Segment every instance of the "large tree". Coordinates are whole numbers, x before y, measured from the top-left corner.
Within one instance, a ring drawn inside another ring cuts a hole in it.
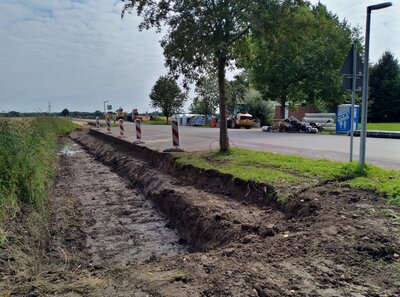
[[[372,122],[398,122],[400,119],[400,66],[397,60],[391,52],[385,52],[378,62],[371,68],[370,81],[370,93],[369,120]]]
[[[70,113],[68,109],[66,108],[61,111],[61,116],[67,117],[68,115],[69,117],[69,113]]]
[[[151,91],[150,96],[152,108],[161,109],[162,113],[166,118],[166,122],[168,123],[168,119],[175,113],[180,111],[186,99],[186,97],[177,84],[174,78],[167,76],[161,76],[157,81]]]
[[[166,34],[161,42],[164,52],[166,64],[174,75],[184,75],[186,83],[195,80],[201,75],[212,72],[217,72],[219,91],[219,106],[221,122],[220,131],[220,151],[229,151],[229,142],[227,128],[225,78],[225,73],[227,65],[236,58],[234,47],[250,32],[252,20],[256,12],[277,1],[269,0],[199,0],[195,1],[185,0],[168,1],[164,0],[122,0],[125,4],[122,14],[136,10],[137,14],[143,17],[143,21],[138,28],[142,29],[157,28],[161,31],[162,25],[166,26]]]
[[[270,101],[263,100],[262,96],[260,92],[250,88],[244,96],[243,101],[243,111],[244,111],[252,115],[254,118],[259,120],[261,125],[272,125],[275,113],[275,109],[274,104]]]
[[[250,88],[249,82],[248,80],[248,76],[246,72],[242,72],[240,75],[236,75],[233,80],[227,82],[227,107],[228,113],[233,114],[238,111],[243,105],[245,96],[248,92]]]
[[[211,76],[201,78],[196,84],[195,91],[197,95],[194,99],[190,107],[190,112],[194,113],[206,114],[206,126],[208,123],[208,115],[214,114],[218,105],[219,99],[219,91],[217,81],[213,75],[209,75]]]
[[[327,11],[326,7],[320,3],[314,6],[300,0],[287,0],[282,2],[279,10],[275,12],[273,16],[269,14],[261,16],[254,28],[252,36],[248,39],[250,44],[251,54],[247,56],[244,63],[249,70],[253,82],[256,88],[262,92],[264,98],[281,102],[281,117],[284,118],[285,106],[288,101],[293,104],[305,101],[311,104],[315,104],[322,100],[333,105],[337,103],[338,98],[342,98],[341,79],[339,72],[348,50],[351,46],[352,36],[352,31],[346,22],[340,22],[335,15]],[[269,31],[265,30],[272,18],[276,25]]]

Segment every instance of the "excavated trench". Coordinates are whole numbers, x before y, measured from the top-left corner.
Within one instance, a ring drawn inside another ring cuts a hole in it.
[[[0,273],[7,273],[0,283],[0,295],[29,296],[227,296],[399,296],[399,211],[397,207],[389,207],[385,199],[370,191],[355,189],[335,183],[328,183],[298,194],[296,199],[283,204],[275,200],[274,189],[265,185],[237,180],[218,172],[198,169],[190,166],[176,167],[173,156],[153,151],[95,131],[78,131],[70,134],[73,141],[61,155],[51,201],[51,217],[50,236],[40,269],[35,273],[21,273],[11,261],[22,259],[18,241],[10,242],[9,255],[5,258],[0,256]],[[19,236],[27,242],[25,223],[13,233],[15,238]],[[16,253],[10,253],[17,246]]]
[[[83,132],[71,133],[71,138],[83,146],[99,160],[130,182],[132,187],[141,191],[145,198],[153,202],[159,209],[172,223],[178,231],[183,241],[188,243],[194,251],[204,251],[219,247],[233,241],[249,242],[256,238],[263,238],[274,235],[279,232],[278,223],[288,215],[276,208],[276,200],[270,198],[264,189],[268,185],[254,185],[249,189],[239,181],[228,182],[229,176],[215,176],[196,171],[188,172],[188,167],[178,171],[174,168],[172,156],[132,145],[118,139],[108,139],[95,131],[90,134]],[[249,195],[248,191],[255,192]],[[200,175],[195,178],[196,173]]]
[[[133,262],[138,264],[155,259],[161,256],[172,256],[187,252],[189,248],[184,243],[170,221],[155,207],[153,202],[145,198],[141,191],[130,186],[128,182],[115,173],[111,171],[109,167],[96,160],[78,144],[68,143],[60,153],[60,169],[58,173],[53,195],[54,199],[52,206],[53,219],[52,226],[54,235],[52,244],[49,245],[53,252],[65,259],[67,265],[78,266],[85,262],[86,265],[98,268],[114,264],[126,265]],[[68,242],[73,243],[75,251],[71,251],[71,257],[62,246],[68,246]],[[77,252],[82,254],[79,260],[76,256]],[[72,258],[76,263],[71,263]],[[57,242],[61,240],[65,242]]]

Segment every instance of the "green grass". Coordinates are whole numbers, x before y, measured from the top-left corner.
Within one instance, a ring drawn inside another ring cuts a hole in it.
[[[358,188],[372,189],[378,192],[386,194],[391,202],[395,203],[400,206],[400,171],[382,169],[374,166],[368,165],[364,171],[359,168],[357,163],[337,162],[326,160],[318,160],[294,156],[285,155],[266,152],[257,152],[240,149],[232,149],[229,153],[209,152],[199,152],[179,154],[175,154],[178,166],[190,164],[203,169],[210,169],[217,170],[223,173],[230,174],[234,177],[249,181],[263,182],[274,186],[279,196],[283,200],[295,191],[297,191],[329,181],[340,181]]]
[[[17,213],[21,203],[27,203],[35,207],[39,212],[44,210],[47,200],[49,188],[55,171],[56,163],[56,155],[58,148],[58,137],[80,127],[68,120],[52,117],[40,117],[40,118],[9,120],[0,119],[0,232],[0,242],[5,240],[5,236],[4,225],[8,219]]]
[[[151,120],[147,121],[143,121],[143,124],[150,125],[170,125],[171,119],[170,117],[168,120],[168,124],[166,118],[167,117],[159,117],[153,116]]]
[[[400,206],[400,171],[396,170],[388,170],[373,166],[368,165],[366,171],[366,175],[358,177],[348,181],[346,183],[353,187],[366,189],[370,189],[387,195],[389,202]]]
[[[115,123],[116,124],[112,123],[111,122],[111,127],[116,128],[114,127],[119,127],[119,124]],[[101,123],[100,127],[101,125],[101,128],[106,128],[106,124],[105,123]]]
[[[392,131],[399,131],[400,133],[400,123],[368,123],[367,126],[367,130],[375,130]]]
[[[167,120],[153,120],[151,121],[147,121],[143,122],[144,125],[170,125],[170,123],[167,124],[166,121]]]

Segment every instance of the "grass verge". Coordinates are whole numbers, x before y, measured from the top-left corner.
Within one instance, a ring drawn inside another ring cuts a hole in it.
[[[388,198],[389,202],[400,206],[400,171],[396,170],[389,170],[383,169],[379,167],[368,165],[366,169],[366,174],[347,181],[345,183],[353,187],[357,188],[370,189],[375,191],[381,193],[385,194]]]
[[[170,117],[167,124],[167,122],[166,117],[152,117],[152,119],[148,121],[143,121],[143,124],[150,125],[170,125],[171,123],[171,119]]]
[[[0,155],[2,156],[0,160],[0,245],[6,241],[6,235],[5,226],[8,220],[12,217],[19,211],[21,203],[25,203],[30,205],[40,213],[45,209],[49,190],[56,166],[56,155],[58,148],[58,137],[80,127],[68,120],[52,117],[41,117],[39,118],[22,119],[8,120],[0,119]]]
[[[230,174],[235,178],[239,178],[246,181],[253,181],[265,183],[273,186],[277,192],[279,199],[284,200],[294,193],[325,182],[332,181],[339,181],[357,188],[371,189],[387,195],[390,201],[400,206],[400,171],[392,170],[387,170],[374,166],[368,165],[364,171],[359,168],[357,163],[337,162],[326,160],[318,160],[295,156],[291,156],[266,152],[257,152],[240,149],[232,149],[229,153],[209,152],[198,152],[179,154],[175,154],[178,166],[187,165],[192,165],[199,168],[217,170],[226,174]]]
[[[399,131],[400,133],[400,123],[368,123],[367,126],[367,130],[374,130],[391,131]]]
[[[112,123],[111,122],[111,127],[114,128],[120,127],[119,126],[119,124],[115,123],[116,124]],[[107,127],[105,123],[101,123],[101,128],[106,128]]]

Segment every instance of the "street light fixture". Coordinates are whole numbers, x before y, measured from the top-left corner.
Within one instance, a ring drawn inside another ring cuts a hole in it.
[[[109,101],[105,101],[103,102],[104,106],[104,115],[106,115],[106,103],[110,102]]]
[[[365,50],[364,73],[363,81],[362,102],[362,111],[360,143],[360,150],[359,163],[362,168],[365,166],[366,137],[366,131],[368,103],[368,91],[369,85],[368,87],[369,77],[369,53],[370,33],[371,11],[376,10],[383,9],[392,6],[392,2],[386,2],[367,7],[366,34],[365,43]]]

